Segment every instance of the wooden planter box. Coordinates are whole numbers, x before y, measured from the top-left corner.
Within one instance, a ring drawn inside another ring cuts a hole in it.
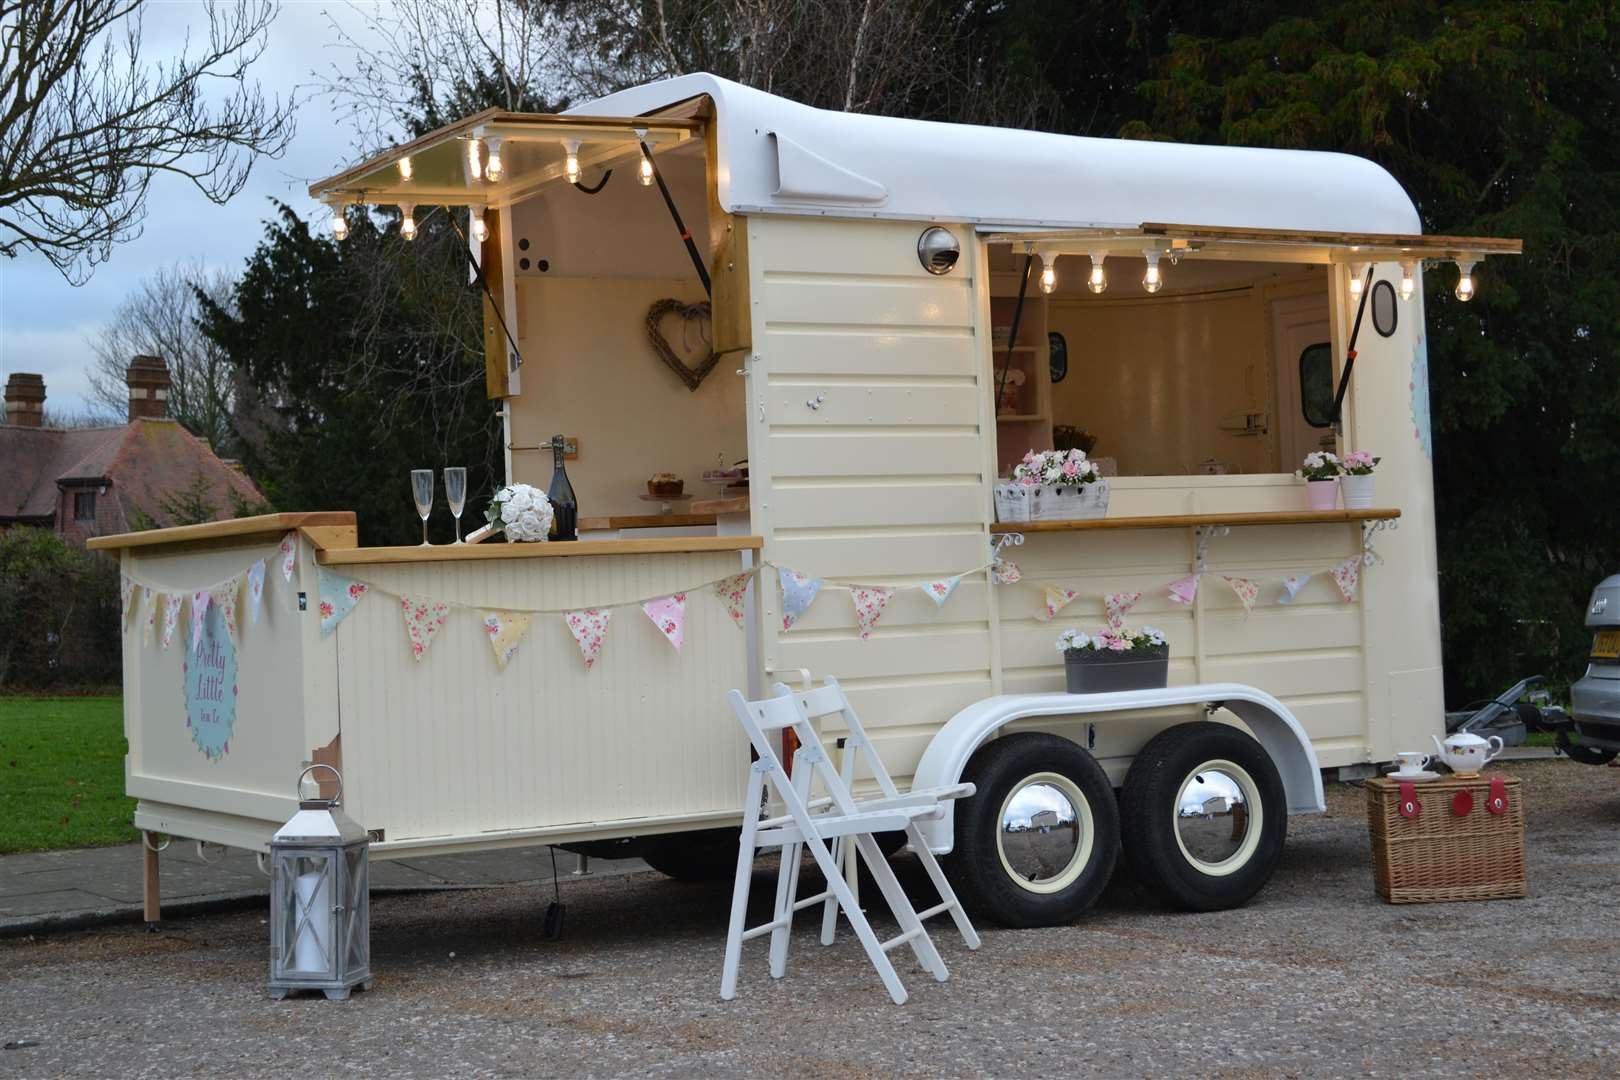
[[[1400,784],[1385,778],[1366,780],[1367,808],[1377,893],[1391,903],[1441,902],[1522,897],[1528,895],[1524,847],[1524,811],[1521,780],[1488,772],[1473,778],[1448,777],[1412,784],[1419,807],[1413,817],[1402,814]],[[1492,779],[1501,779],[1507,805],[1500,814],[1489,809]]]

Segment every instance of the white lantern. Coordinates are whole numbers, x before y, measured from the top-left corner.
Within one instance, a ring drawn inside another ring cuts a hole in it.
[[[272,997],[278,1000],[295,990],[319,990],[330,1000],[345,1000],[354,987],[370,989],[368,834],[341,811],[342,777],[333,767],[318,763],[303,770],[299,778],[299,810],[274,836],[271,843],[271,912],[272,916],[270,986]],[[316,769],[328,769],[337,779],[332,799],[304,791],[305,782]]]

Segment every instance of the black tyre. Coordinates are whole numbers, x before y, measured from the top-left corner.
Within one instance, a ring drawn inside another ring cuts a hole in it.
[[[1212,722],[1192,722],[1169,728],[1151,739],[1137,755],[1127,776],[1120,802],[1125,861],[1143,887],[1167,906],[1194,911],[1224,910],[1242,905],[1263,887],[1278,863],[1286,836],[1287,806],[1282,780],[1269,755],[1254,738],[1234,727]]]
[[[651,868],[679,881],[700,882],[732,879],[736,872],[740,834],[739,829],[717,829],[685,833],[675,833],[653,840],[640,856]]]
[[[1020,929],[1068,923],[1089,908],[1107,885],[1119,853],[1119,818],[1111,783],[1091,755],[1072,741],[1041,732],[1009,735],[979,748],[964,769],[963,779],[976,784],[975,795],[957,804],[954,852],[945,863],[960,895],[970,908],[1004,925]]]

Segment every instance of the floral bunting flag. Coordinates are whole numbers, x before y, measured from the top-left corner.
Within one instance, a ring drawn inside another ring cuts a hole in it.
[[[745,572],[725,578],[715,584],[714,588],[735,626],[740,629],[744,627],[746,615],[745,596],[753,572]]]
[[[205,590],[200,590],[191,594],[190,603],[191,625],[191,648],[194,653],[200,648],[202,638],[205,627],[207,611],[210,603],[210,593]]]
[[[153,644],[159,606],[159,596],[149,587],[141,587],[143,611],[144,611],[142,637],[143,644],[148,645]]]
[[[163,628],[161,636],[161,645],[164,650],[169,648],[174,637],[184,599],[184,594],[163,594],[161,598],[163,607]]]
[[[1332,576],[1346,602],[1354,602],[1358,586],[1363,557],[1359,554],[1350,557],[1335,566],[1331,571]]]
[[[1301,590],[1310,580],[1315,573],[1305,573],[1303,574],[1286,576],[1282,582],[1283,593],[1277,601],[1281,604],[1288,604],[1292,602]]]
[[[795,571],[780,567],[779,572],[780,584],[783,596],[783,631],[790,629],[812,603],[823,583],[821,579],[813,578]]]
[[[237,601],[245,575],[239,574],[210,591],[210,603],[219,610],[225,630],[233,642],[239,641],[237,614]]]
[[[250,621],[254,624],[258,623],[261,610],[266,566],[262,558],[253,563],[247,572],[246,577],[249,600]]]
[[[686,596],[683,592],[642,603],[642,609],[647,616],[679,653],[683,646]]]
[[[1078,594],[1075,590],[1063,588],[1047,584],[1043,586],[1044,596],[1044,613],[1043,621],[1049,621],[1072,602]]]
[[[1125,618],[1141,599],[1142,595],[1141,591],[1130,591],[1110,594],[1105,597],[1105,603],[1108,625],[1116,629],[1124,625]]]
[[[134,581],[126,575],[121,575],[120,581],[121,611],[122,625],[128,622],[132,606],[132,599],[134,595],[135,585]]]
[[[368,590],[369,585],[333,572],[323,567],[317,567],[317,575],[319,612],[322,638],[330,636]]]
[[[1222,579],[1230,586],[1242,605],[1246,617],[1251,613],[1259,594],[1259,585],[1250,579],[1222,575]]]
[[[1010,560],[996,559],[991,568],[991,575],[993,584],[1000,585],[1010,585],[1021,581],[1021,572],[1017,564]]]
[[[893,593],[893,589],[883,587],[868,586],[851,588],[850,592],[862,640],[871,637],[871,632],[881,617]]]
[[[1167,585],[1169,600],[1174,603],[1184,605],[1190,605],[1194,603],[1198,589],[1200,575],[1196,573],[1172,582]]]
[[[485,610],[481,612],[483,627],[493,650],[498,669],[504,670],[514,654],[531,621],[531,614],[518,612]]]
[[[950,577],[927,582],[923,586],[923,590],[928,597],[935,602],[941,608],[961,581],[961,575],[955,575]]]
[[[426,598],[401,596],[399,600],[405,627],[414,660],[419,663],[436,635],[443,627],[448,618],[449,606],[444,602]]]
[[[602,648],[612,611],[591,608],[565,613],[564,618],[569,630],[579,646],[587,672],[594,665]]]
[[[279,552],[281,571],[285,581],[291,582],[296,562],[297,548],[297,533],[289,530],[283,537],[279,546]]]

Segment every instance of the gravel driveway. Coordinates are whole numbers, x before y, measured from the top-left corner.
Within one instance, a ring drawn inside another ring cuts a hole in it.
[[[376,988],[343,1004],[308,998],[272,1004],[265,991],[268,927],[261,912],[173,921],[155,936],[129,926],[0,943],[0,1042],[32,1044],[0,1051],[0,1074],[371,1076],[427,1075],[916,1076],[997,1074],[1199,1077],[1356,1076],[1606,1077],[1620,1074],[1620,770],[1550,762],[1506,766],[1527,781],[1531,897],[1518,901],[1394,907],[1374,896],[1360,789],[1330,785],[1328,815],[1293,819],[1282,869],[1257,899],[1242,910],[1204,915],[1164,914],[1116,881],[1097,909],[1068,928],[1011,932],[985,926],[983,949],[969,954],[944,921],[935,934],[953,977],[941,985],[895,953],[912,1001],[894,1008],[847,929],[833,949],[819,948],[811,918],[795,934],[787,979],[767,978],[764,940],[748,945],[739,999],[722,1004],[717,995],[729,885],[682,885],[653,874],[564,882],[567,921],[561,941],[545,940],[538,921],[550,894],[507,888],[377,898],[372,911]],[[768,908],[773,878],[762,862],[753,895]]]

